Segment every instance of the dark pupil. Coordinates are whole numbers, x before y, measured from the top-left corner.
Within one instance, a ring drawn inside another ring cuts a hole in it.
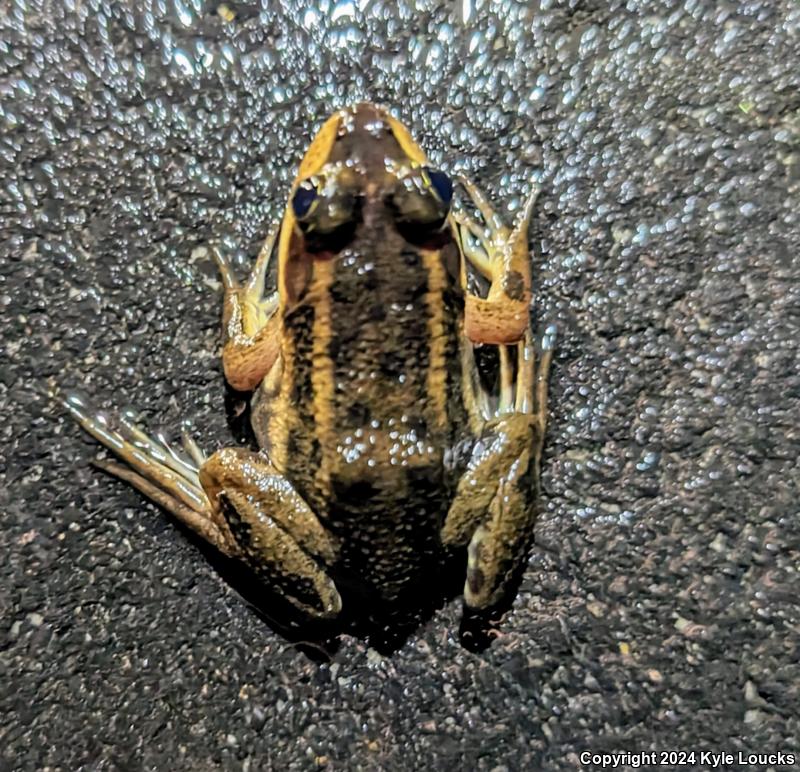
[[[292,199],[292,205],[295,215],[299,219],[304,218],[308,213],[311,206],[317,195],[317,191],[311,184],[307,182],[298,187]]]
[[[448,207],[452,200],[453,190],[453,184],[449,177],[443,172],[427,168],[426,171],[433,187],[441,200]]]

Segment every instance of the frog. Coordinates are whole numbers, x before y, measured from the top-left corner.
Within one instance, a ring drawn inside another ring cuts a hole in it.
[[[185,431],[181,448],[139,426],[131,413],[112,421],[74,392],[63,400],[68,410],[83,428],[118,458],[99,465],[133,486],[225,556],[242,562],[254,575],[309,620],[335,620],[351,588],[359,587],[361,602],[383,607],[426,590],[446,555],[462,555],[464,612],[491,610],[505,600],[529,553],[540,493],[540,467],[547,422],[547,385],[555,335],[552,326],[535,344],[531,321],[532,281],[528,232],[538,187],[524,201],[513,227],[507,226],[478,187],[464,177],[454,178],[431,163],[406,126],[386,108],[365,101],[337,111],[322,124],[300,163],[281,218],[271,228],[246,281],[240,282],[230,260],[216,246],[210,249],[219,268],[223,298],[222,371],[231,389],[250,395],[250,421],[258,448],[224,447],[208,457]],[[488,383],[477,364],[479,351],[496,351],[496,380]],[[277,281],[268,279],[273,260]],[[454,194],[459,185],[467,202]]]

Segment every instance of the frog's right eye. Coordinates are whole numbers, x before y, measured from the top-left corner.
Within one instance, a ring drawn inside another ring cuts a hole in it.
[[[360,219],[361,200],[358,189],[354,187],[347,175],[335,169],[333,173],[316,175],[299,183],[292,196],[291,203],[299,233],[303,236],[305,249],[310,253],[335,253],[342,249],[352,238]]]
[[[318,197],[318,193],[315,185],[309,180],[304,180],[297,188],[292,198],[292,208],[296,218],[300,220],[304,219],[310,212],[314,203]]]

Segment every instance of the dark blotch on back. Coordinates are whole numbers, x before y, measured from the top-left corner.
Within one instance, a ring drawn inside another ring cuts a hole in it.
[[[408,365],[405,357],[401,352],[393,351],[383,351],[378,354],[378,365],[381,375],[393,380],[398,378],[408,370]],[[426,366],[426,362],[423,361],[421,367]]]
[[[421,262],[421,258],[419,253],[417,250],[405,249],[401,251],[401,258],[405,265],[411,268],[416,268],[420,266]]]
[[[524,299],[524,281],[522,275],[516,271],[512,271],[504,278],[503,285],[504,292],[512,300],[519,301]]]
[[[362,427],[367,425],[371,419],[371,411],[369,406],[361,402],[356,401],[349,405],[347,409],[347,417],[350,425],[356,427]]]
[[[363,503],[369,501],[381,493],[380,489],[366,481],[360,481],[352,482],[333,477],[331,482],[335,499],[341,502],[353,504],[354,503]]]

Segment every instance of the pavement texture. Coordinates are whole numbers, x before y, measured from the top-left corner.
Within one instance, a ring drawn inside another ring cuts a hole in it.
[[[43,3],[19,1],[0,14],[0,245],[2,337],[0,484],[0,754],[2,769],[551,770],[594,768],[580,754],[616,751],[797,751],[800,732],[800,520],[798,516],[800,385],[800,5],[792,0],[732,2],[436,2],[205,3]],[[97,449],[58,407],[38,394],[48,383],[81,388],[103,407],[137,406],[148,424],[174,430],[188,417],[206,450],[234,443],[218,357],[220,293],[207,245],[220,240],[244,269],[284,204],[289,182],[312,133],[335,108],[364,99],[392,105],[441,168],[470,173],[510,217],[535,179],[542,185],[535,238],[536,323],[559,326],[537,540],[515,601],[490,647],[473,653],[459,639],[460,600],[445,603],[388,653],[348,633],[328,652],[291,641],[267,623],[219,573],[197,542],[133,490],[90,466]]]

